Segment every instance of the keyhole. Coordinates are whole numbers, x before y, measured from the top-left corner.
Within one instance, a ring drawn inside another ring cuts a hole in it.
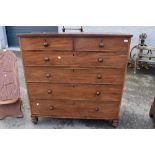
[[[74,57],[74,52],[73,55]]]

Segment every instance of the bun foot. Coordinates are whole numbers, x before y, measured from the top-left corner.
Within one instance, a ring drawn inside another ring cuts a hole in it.
[[[34,116],[35,117],[31,117],[31,120],[33,124],[37,124],[38,122],[38,117]]]
[[[155,123],[155,98],[154,101],[152,105],[151,106],[149,113],[149,115],[153,122]]]
[[[112,126],[115,128],[117,128],[119,124],[119,119],[114,119],[116,120],[112,120]]]
[[[150,118],[153,118],[152,106],[149,113]]]

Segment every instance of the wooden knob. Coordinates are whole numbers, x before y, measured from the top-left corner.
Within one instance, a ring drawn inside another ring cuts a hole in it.
[[[44,42],[43,45],[44,47],[48,47],[48,43],[46,42]]]
[[[49,109],[50,110],[54,110],[54,106],[50,106]]]
[[[47,73],[46,76],[48,78],[52,77],[51,76],[51,74]]]
[[[45,61],[49,61],[50,60],[49,57],[45,57],[44,60]]]
[[[102,75],[101,74],[97,74],[97,79],[102,79]]]
[[[99,108],[97,107],[96,106],[95,111],[99,111]]]
[[[52,90],[49,89],[48,92],[48,94],[52,94]]]
[[[97,90],[96,95],[99,96],[100,94],[99,90],[98,92]]]
[[[103,62],[103,58],[98,58],[99,63],[100,62]]]
[[[100,46],[101,48],[104,47],[104,44],[102,40],[101,40],[99,44],[99,48]]]

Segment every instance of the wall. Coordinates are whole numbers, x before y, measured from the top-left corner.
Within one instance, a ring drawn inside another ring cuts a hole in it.
[[[8,46],[7,43],[7,39],[6,35],[5,28],[4,26],[0,26],[0,49],[5,48],[9,47]]]
[[[132,27],[128,26],[85,26],[83,27],[84,29],[84,33],[121,33],[132,34],[133,36],[132,40],[131,47],[135,45],[139,42],[139,34],[143,33],[147,33],[147,36],[146,43],[151,46],[155,47],[155,26],[130,26]],[[59,32],[62,32],[62,27],[59,27]]]
[[[139,34],[144,33],[144,32],[147,33],[147,37],[148,36],[146,40],[146,43],[151,46],[155,47],[155,26],[135,26],[137,27],[133,26],[131,27],[129,26],[84,26],[84,33],[123,33],[132,34],[134,35],[132,39],[131,47],[138,43],[139,39]],[[0,26],[0,40],[2,40],[2,44],[3,48],[6,47],[7,47],[7,40],[5,31],[5,27],[4,26]],[[63,27],[59,26],[59,32],[62,32],[62,28]]]

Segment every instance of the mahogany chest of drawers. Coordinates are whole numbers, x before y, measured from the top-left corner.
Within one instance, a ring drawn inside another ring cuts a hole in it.
[[[20,41],[20,45],[22,56],[25,75],[26,82],[29,98],[31,111],[31,115],[33,123],[38,123],[38,117],[69,118],[94,119],[111,120],[114,126],[118,125],[120,107],[128,58],[129,46],[130,48],[131,35],[122,35],[100,34],[19,34]]]

